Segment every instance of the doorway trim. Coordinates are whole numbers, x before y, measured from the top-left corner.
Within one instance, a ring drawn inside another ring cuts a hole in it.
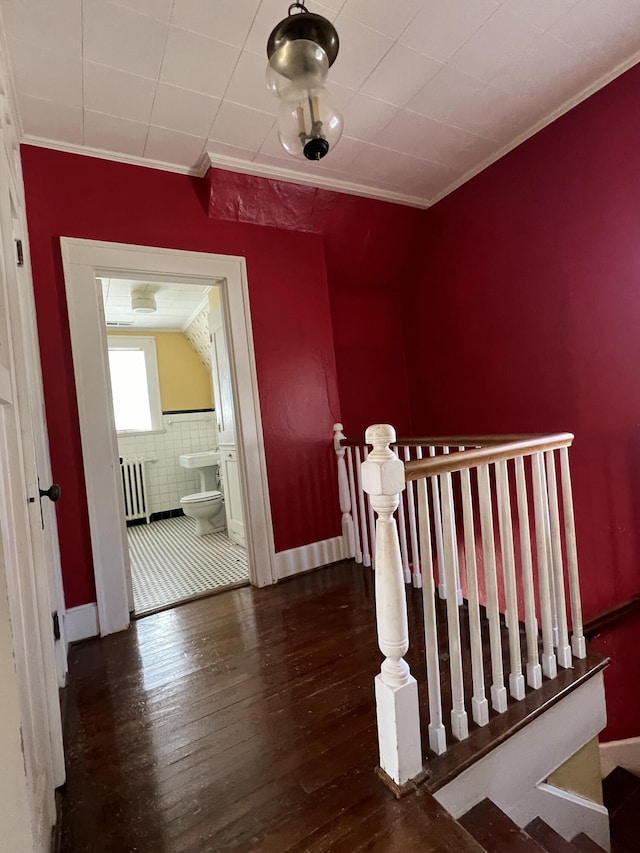
[[[219,285],[227,336],[234,402],[237,414],[237,443],[242,452],[240,469],[244,508],[247,520],[247,550],[250,580],[253,585],[265,586],[276,582],[275,552],[253,342],[246,265],[244,257],[60,237],[72,348],[90,527],[100,634],[104,635],[125,629],[129,626],[130,598],[127,579],[128,552],[123,512],[116,433],[109,393],[110,384],[103,303],[96,277],[124,277],[141,280],[167,279],[181,283]]]

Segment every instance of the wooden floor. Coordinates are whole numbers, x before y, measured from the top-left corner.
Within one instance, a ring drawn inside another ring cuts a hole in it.
[[[81,853],[201,853],[230,850],[289,851],[477,851],[481,848],[424,793],[397,802],[374,774],[377,752],[372,682],[380,664],[374,625],[371,571],[347,562],[265,590],[241,588],[138,620],[128,632],[76,645],[71,649],[65,725],[68,777],[62,808],[62,851]]]
[[[204,853],[229,850],[288,851],[414,851],[462,853],[482,850],[435,802],[429,792],[439,786],[433,779],[450,776],[455,764],[468,760],[462,743],[459,757],[441,757],[442,767],[417,793],[397,802],[374,774],[377,757],[373,681],[382,660],[376,644],[372,572],[349,561],[266,589],[241,588],[138,620],[128,632],[72,646],[65,718],[68,779],[62,803],[62,852],[70,853]],[[491,739],[498,741],[523,718],[509,711],[503,723],[492,725]],[[421,621],[420,593],[410,595],[411,622]],[[409,657],[413,672],[421,677],[420,648],[413,648]]]

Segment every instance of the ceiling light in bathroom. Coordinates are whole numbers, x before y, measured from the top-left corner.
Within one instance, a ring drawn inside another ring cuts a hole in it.
[[[152,292],[144,291],[133,291],[131,294],[131,304],[133,312],[143,314],[156,312],[157,306],[155,296]]]

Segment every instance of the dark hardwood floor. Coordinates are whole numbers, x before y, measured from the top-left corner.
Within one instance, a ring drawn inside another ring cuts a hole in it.
[[[425,792],[397,802],[374,774],[377,757],[373,681],[380,664],[374,622],[372,572],[348,561],[265,590],[242,588],[141,619],[127,632],[72,647],[65,723],[68,775],[62,810],[62,851],[77,853],[197,853],[232,850],[287,851],[477,851],[481,849]]]
[[[516,703],[482,730],[470,724],[472,738],[427,761],[430,775],[419,791],[397,802],[374,773],[377,753],[373,681],[382,661],[377,645],[371,570],[349,561],[265,589],[241,588],[140,619],[126,632],[72,646],[65,702],[65,730],[68,779],[62,802],[62,853],[205,853],[230,850],[287,851],[424,851],[428,853],[462,853],[483,849],[436,804],[430,793],[470,763],[475,750],[485,753],[567,691],[604,665],[603,659],[589,659]],[[426,708],[421,593],[411,589],[408,596],[413,645],[407,656]],[[440,645],[445,704],[449,693],[446,632],[443,618]]]

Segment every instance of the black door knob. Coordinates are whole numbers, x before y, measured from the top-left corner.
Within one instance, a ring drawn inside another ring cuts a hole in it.
[[[53,503],[57,502],[60,497],[61,491],[60,486],[54,483],[47,490],[39,489],[40,498],[45,497],[49,498]]]

